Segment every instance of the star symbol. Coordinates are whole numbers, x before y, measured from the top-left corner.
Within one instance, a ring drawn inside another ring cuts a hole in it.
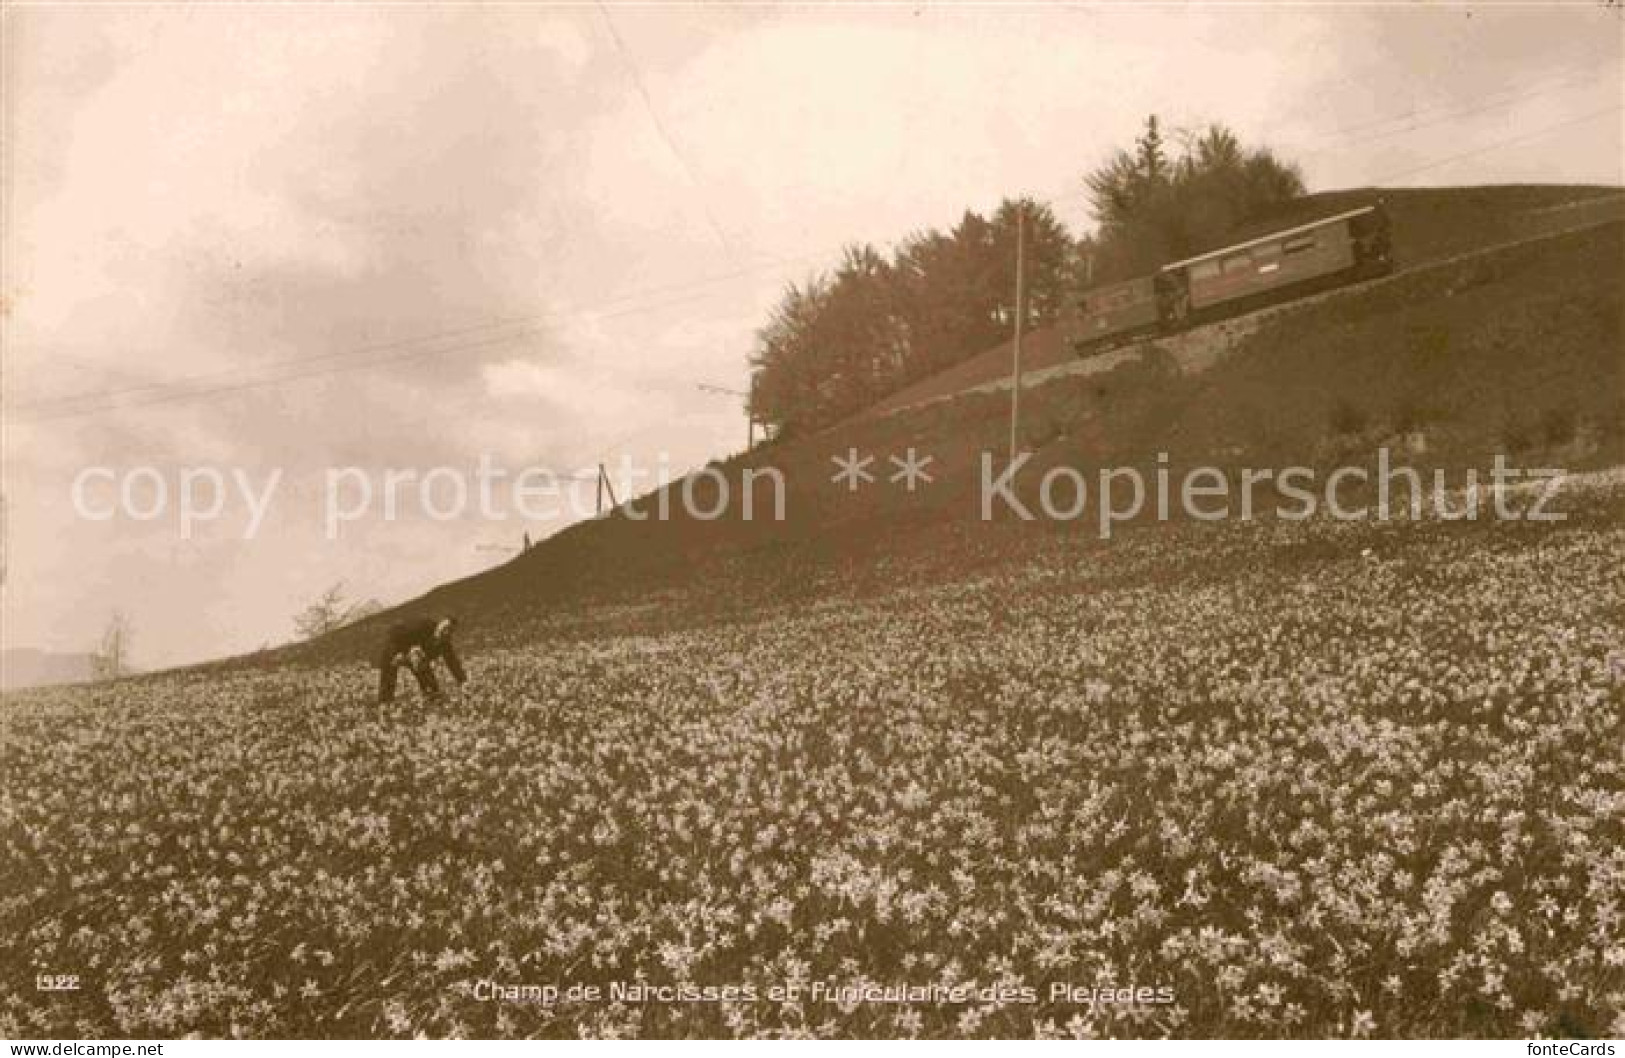
[[[845,483],[850,491],[856,491],[861,482],[872,482],[874,477],[866,468],[873,460],[874,456],[860,456],[856,448],[849,448],[847,457],[831,456],[832,461],[839,469],[831,478],[832,483]]]
[[[898,467],[898,471],[890,476],[891,482],[904,481],[909,492],[915,491],[917,481],[930,483],[935,479],[923,469],[934,460],[931,455],[917,456],[915,448],[910,447],[905,458],[900,458],[894,455],[888,457],[891,463]]]

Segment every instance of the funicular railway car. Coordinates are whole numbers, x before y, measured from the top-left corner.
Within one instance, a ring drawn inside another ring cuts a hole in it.
[[[1071,321],[1074,342],[1094,344],[1102,348],[1141,333],[1152,331],[1161,323],[1154,278],[1142,277],[1090,289],[1076,304],[1077,314]]]
[[[1196,322],[1239,311],[1296,287],[1298,294],[1321,282],[1384,275],[1392,269],[1388,216],[1380,203],[1263,235],[1165,265],[1154,276],[1092,289],[1081,298],[1071,324],[1073,349],[1085,356],[1151,331],[1174,332]]]

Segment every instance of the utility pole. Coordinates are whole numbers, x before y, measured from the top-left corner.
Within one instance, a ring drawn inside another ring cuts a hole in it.
[[[598,463],[597,491],[597,504],[596,513],[601,516],[604,512],[604,501],[607,494],[611,510],[619,506],[618,501],[615,496],[611,480],[602,462]]]
[[[1022,342],[1024,318],[1024,224],[1025,202],[1017,202],[1017,227],[1015,321],[1014,327],[1009,446],[1009,459],[1012,466],[1017,456],[1020,394],[1022,383]]]

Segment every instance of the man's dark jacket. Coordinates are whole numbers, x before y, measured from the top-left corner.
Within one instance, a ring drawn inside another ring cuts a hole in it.
[[[459,684],[465,682],[466,674],[451,638],[437,639],[434,633],[439,621],[431,617],[394,624],[389,630],[378,659],[380,674],[380,700],[387,701],[393,698],[396,670],[395,658],[407,655],[415,647],[423,651],[423,663],[413,670],[422,689],[427,693],[435,693],[438,689],[431,666],[434,660],[442,660]]]

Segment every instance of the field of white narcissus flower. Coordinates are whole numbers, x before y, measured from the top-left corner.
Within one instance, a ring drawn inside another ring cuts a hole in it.
[[[10,1037],[742,1035],[1569,1036],[1625,1034],[1625,785],[1621,685],[1609,669],[1625,618],[1620,495],[1605,488],[1586,511],[1550,527],[1247,525],[1158,527],[1089,550],[1058,534],[1031,534],[969,579],[894,572],[892,590],[827,589],[820,600],[700,624],[674,603],[666,628],[468,649],[473,684],[446,702],[377,711],[364,665],[185,673],[14,696],[4,702],[0,1034]],[[967,986],[958,1001],[856,1001],[814,986]],[[754,989],[734,1001],[614,1000],[612,985]],[[493,1001],[477,983],[600,987],[595,1000]],[[1087,1003],[1052,988],[1168,988],[1171,1002]],[[77,975],[77,992],[38,992],[36,974]]]

